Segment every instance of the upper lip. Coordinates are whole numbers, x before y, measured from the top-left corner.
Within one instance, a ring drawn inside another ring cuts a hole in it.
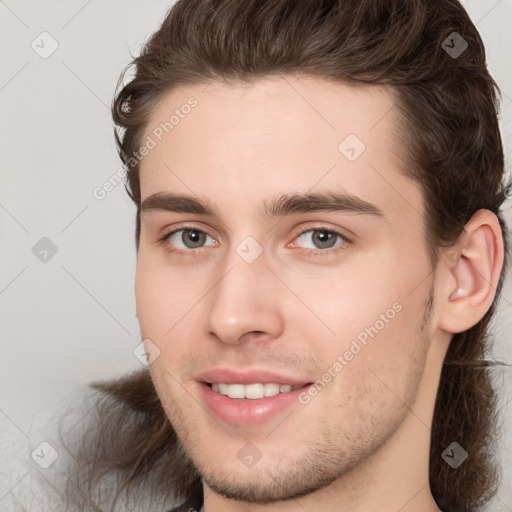
[[[200,374],[196,379],[206,383],[243,384],[262,383],[274,383],[284,385],[288,384],[293,386],[309,384],[309,380],[286,376],[272,372],[260,370],[242,371],[237,371],[230,369],[215,368]]]

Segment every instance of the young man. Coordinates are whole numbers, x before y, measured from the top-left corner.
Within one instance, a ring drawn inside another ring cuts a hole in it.
[[[503,155],[496,114],[496,86],[486,70],[484,50],[478,32],[457,0],[321,0],[180,0],[137,58],[135,77],[118,92],[113,109],[121,158],[128,168],[128,190],[137,207],[137,311],[150,369],[103,386],[102,421],[93,445],[95,469],[119,471],[119,489],[145,489],[153,497],[171,495],[183,502],[175,511],[368,511],[435,512],[475,511],[492,498],[497,482],[492,435],[495,419],[494,393],[485,359],[487,329],[502,287],[507,242],[500,207],[504,200]],[[97,473],[86,475],[93,484]]]

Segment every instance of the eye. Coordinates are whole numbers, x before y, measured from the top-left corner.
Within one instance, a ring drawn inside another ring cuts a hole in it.
[[[296,238],[297,240],[301,238],[306,241],[306,245],[302,245],[301,248],[313,250],[316,253],[334,252],[332,251],[328,251],[328,249],[338,248],[343,249],[351,243],[349,239],[340,233],[330,229],[318,227],[320,228],[312,228],[302,231]],[[335,244],[338,239],[339,243]],[[338,249],[334,249],[335,253]],[[295,245],[295,241],[292,245]]]
[[[217,245],[217,242],[203,231],[192,227],[186,227],[170,232],[160,239],[160,241],[164,246],[166,250],[177,252],[197,252],[195,251],[190,251],[190,249],[201,249],[208,238],[214,242],[209,245]],[[170,246],[175,248],[168,247]]]
[[[191,255],[199,255],[202,251],[203,247],[218,245],[218,242],[203,231],[191,226],[187,226],[173,231],[164,235],[158,242],[163,246],[165,251],[176,253],[181,253]],[[305,241],[298,247],[301,249],[306,249],[306,252],[321,255],[328,255],[347,248],[352,242],[345,236],[334,230],[322,227],[307,228],[297,235],[295,241],[301,239]],[[298,244],[294,241],[288,245],[295,248]],[[208,239],[212,242],[207,243]]]

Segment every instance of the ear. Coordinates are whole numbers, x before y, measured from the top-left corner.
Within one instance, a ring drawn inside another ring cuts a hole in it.
[[[496,288],[502,268],[504,259],[504,249],[502,232],[497,216],[488,210],[479,210],[472,217],[465,227],[463,236],[456,246],[451,248],[442,262],[443,267],[439,276],[438,286],[439,328],[451,333],[458,333],[467,330],[476,324],[483,317],[490,307],[496,294]]]

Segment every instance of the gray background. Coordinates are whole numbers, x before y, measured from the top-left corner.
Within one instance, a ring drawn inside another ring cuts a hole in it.
[[[62,478],[65,457],[57,448],[56,423],[62,411],[77,407],[85,385],[94,380],[111,378],[142,366],[133,353],[141,339],[135,312],[134,279],[136,260],[134,241],[134,209],[121,183],[99,201],[92,193],[121,167],[114,145],[109,107],[119,74],[150,33],[156,30],[172,2],[168,0],[145,2],[130,0],[78,0],[58,1],[0,0],[1,65],[0,70],[0,254],[0,315],[1,337],[0,366],[0,510],[46,510],[60,499],[51,486]],[[467,0],[463,2],[480,31],[486,45],[490,70],[503,92],[501,125],[509,167],[511,162],[512,74],[510,63],[512,0]],[[504,386],[501,397],[504,425],[501,441],[504,472],[503,483],[491,510],[512,511],[512,370],[497,370],[498,383]],[[512,363],[511,337],[512,277],[508,278],[495,325],[496,339],[493,355]],[[58,251],[44,263],[32,252],[35,245],[46,236]],[[48,58],[42,58],[53,46],[59,46]],[[46,469],[40,466],[50,463],[56,454],[58,459]]]

